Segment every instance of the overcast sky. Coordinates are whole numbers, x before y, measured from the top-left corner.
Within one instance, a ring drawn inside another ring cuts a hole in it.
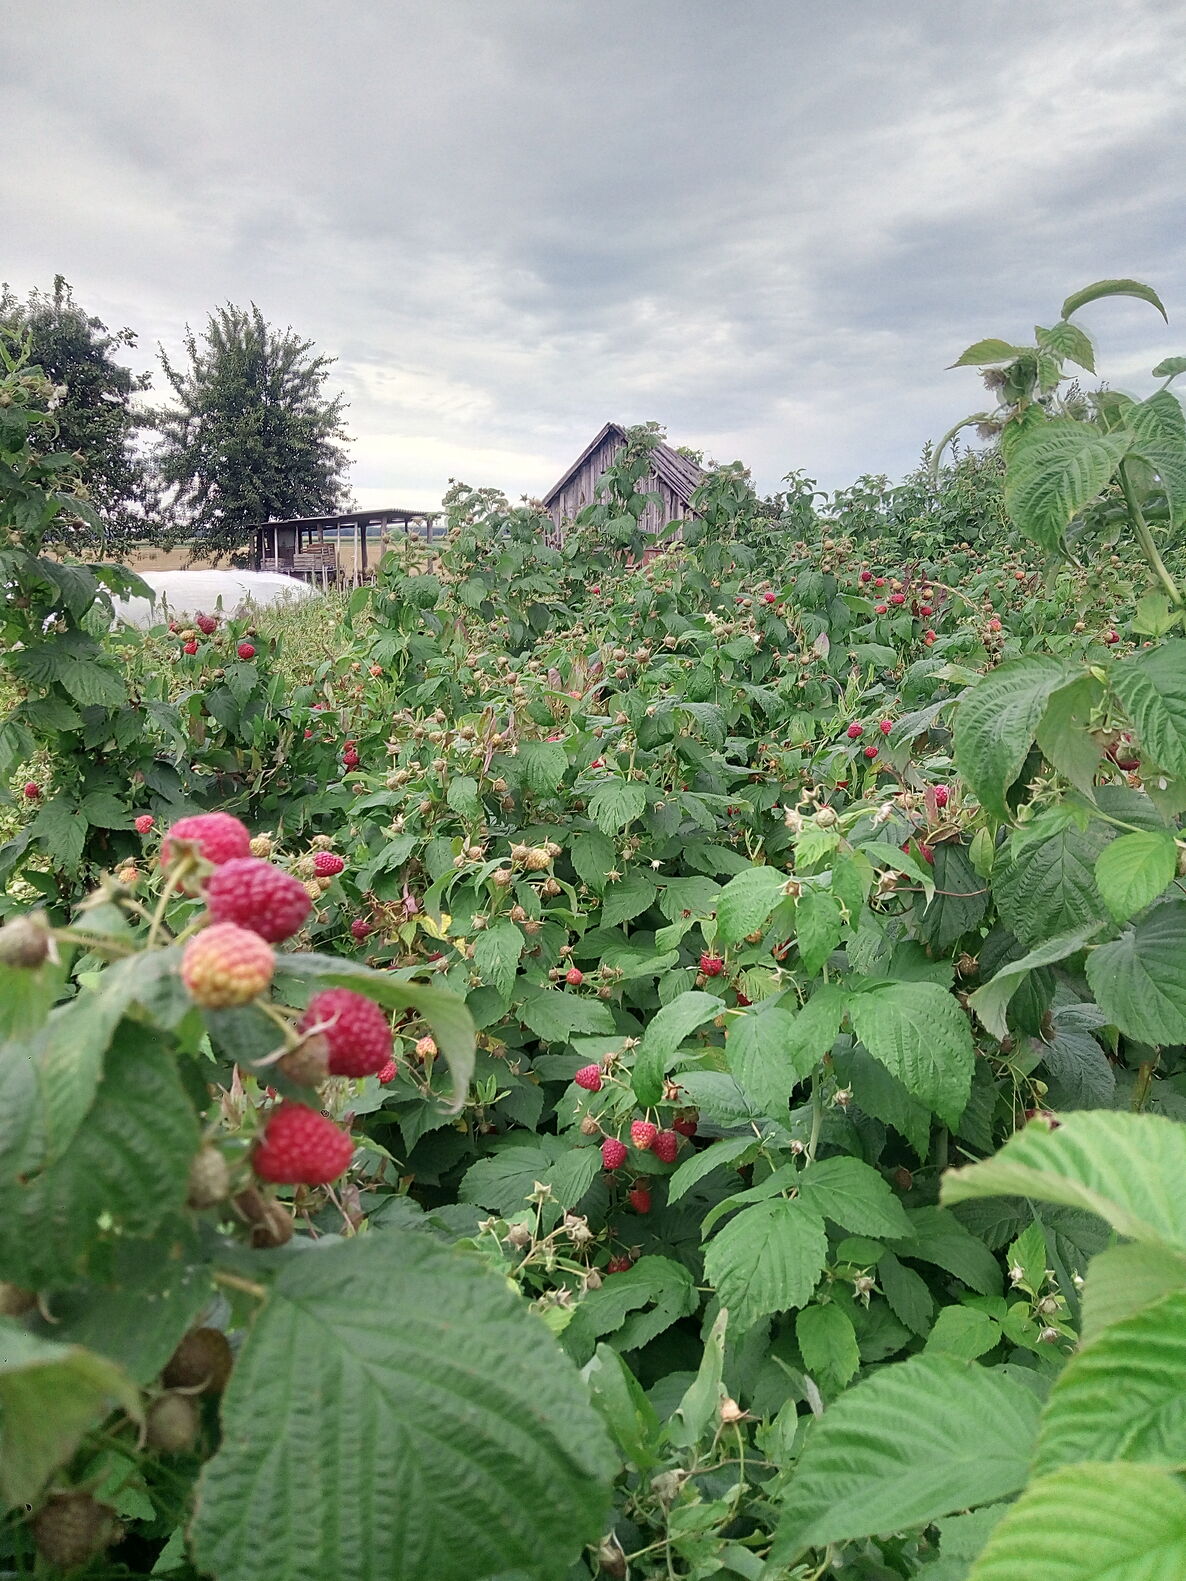
[[[1141,303],[1097,303],[1082,316],[1111,382],[1138,392],[1161,355],[1186,352],[1186,7],[1178,0],[898,0],[334,0],[200,0],[187,6],[152,0],[8,0],[0,56],[6,154],[0,162],[0,276],[22,292],[63,272],[90,311],[138,331],[144,366],[219,302],[255,303],[338,359],[332,375],[348,396],[355,494],[360,505],[434,505],[452,476],[519,495],[544,492],[606,419],[661,421],[672,440],[750,465],[763,492],[796,468],[835,488],[868,471],[901,476],[928,440],[981,402],[975,373],[942,371],[969,342],[988,334],[1027,339],[1073,289],[1104,276],[1135,275],[1160,289],[1172,324]]]

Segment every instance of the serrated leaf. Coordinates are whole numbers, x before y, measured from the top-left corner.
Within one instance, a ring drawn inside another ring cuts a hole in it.
[[[963,1306],[949,1306],[943,1308],[928,1336],[924,1349],[924,1353],[948,1355],[962,1361],[973,1361],[993,1350],[1002,1340],[1002,1327],[984,1312]]]
[[[676,1052],[684,1039],[723,1010],[725,1002],[717,996],[697,990],[682,993],[661,1008],[648,1024],[636,1054],[633,1075],[633,1087],[638,1102],[645,1107],[658,1103],[662,1095],[664,1076],[674,1063]]]
[[[1091,675],[1083,675],[1051,693],[1036,732],[1037,744],[1049,762],[1087,796],[1093,794],[1095,777],[1103,752],[1089,727],[1103,694],[1099,681]]]
[[[1117,921],[1124,922],[1147,906],[1171,884],[1177,872],[1177,847],[1173,836],[1168,830],[1158,831],[1143,831],[1120,835],[1099,854],[1095,870],[1096,883],[1107,906]]]
[[[807,1371],[840,1388],[855,1375],[860,1365],[860,1354],[853,1322],[844,1310],[834,1303],[807,1306],[797,1313],[795,1327],[796,1339]]]
[[[555,792],[561,783],[568,767],[568,756],[562,743],[535,740],[521,743],[516,760],[520,776],[527,787],[537,795],[546,795]]]
[[[991,979],[969,997],[969,1003],[987,1030],[1001,1041],[1007,1036],[1006,1010],[1024,978],[1032,971],[1062,960],[1082,949],[1099,930],[1099,924],[1092,923],[1078,931],[1050,939],[1017,960],[999,969]]]
[[[1186,1291],[1176,1291],[1112,1325],[1076,1354],[1055,1382],[1047,1402],[1034,1458],[1034,1475],[1041,1475],[1064,1465],[1084,1461],[1126,1460],[1176,1467],[1186,1463]]]
[[[587,1292],[576,1307],[562,1335],[562,1346],[581,1365],[593,1354],[597,1338],[608,1333],[617,1336],[617,1349],[631,1349],[621,1331],[639,1315],[645,1317],[651,1338],[697,1309],[698,1299],[691,1273],[682,1264],[666,1257],[651,1255],[641,1257],[631,1268],[606,1278],[598,1289]]]
[[[744,1208],[709,1243],[705,1253],[705,1272],[722,1306],[729,1310],[736,1333],[742,1333],[764,1316],[807,1304],[826,1263],[827,1241],[822,1218],[799,1202],[780,1198]]]
[[[1083,1290],[1081,1336],[1083,1345],[1091,1344],[1111,1325],[1130,1316],[1173,1292],[1186,1291],[1186,1254],[1169,1253],[1164,1247],[1131,1243],[1106,1247],[1091,1260]]]
[[[799,1200],[823,1217],[856,1234],[892,1238],[910,1235],[911,1226],[906,1212],[883,1177],[871,1166],[854,1157],[836,1156],[813,1163],[801,1172],[798,1178]]]
[[[934,1310],[934,1300],[922,1276],[899,1261],[892,1252],[884,1252],[877,1263],[877,1278],[891,1311],[904,1325],[917,1335],[926,1335],[931,1328]]]
[[[984,807],[996,817],[1007,821],[1010,816],[1005,797],[1022,769],[1051,694],[1067,680],[1067,670],[1059,660],[1033,655],[1005,662],[961,696],[954,720],[956,766]]]
[[[1134,1240],[1186,1252],[1186,1197],[1166,1190],[1166,1182],[1186,1179],[1186,1126],[1157,1115],[1091,1111],[1069,1113],[1055,1131],[1035,1123],[1014,1134],[994,1158],[944,1174],[940,1200],[952,1204],[983,1196],[1025,1196],[1088,1210]]]
[[[781,1007],[773,1006],[760,1010],[753,1010],[730,1020],[726,1042],[726,1055],[730,1070],[740,1085],[771,1118],[785,1122],[792,1088],[810,1073],[820,1057],[813,1046],[798,1035],[798,1018]],[[833,1026],[828,1042],[836,1035]]]
[[[934,1205],[907,1211],[911,1235],[892,1244],[898,1256],[931,1263],[954,1275],[971,1288],[984,1295],[997,1295],[1001,1292],[1002,1278],[999,1264],[982,1242],[946,1209]]]
[[[503,917],[478,933],[473,938],[473,962],[475,971],[487,982],[494,986],[504,998],[509,998],[516,978],[519,961],[525,945],[525,936],[515,923]]]
[[[579,833],[573,837],[568,849],[569,857],[580,880],[596,893],[600,894],[607,885],[606,875],[614,866],[616,855],[613,845],[604,834],[594,831]]]
[[[996,338],[986,338],[968,347],[950,367],[973,366],[990,366],[1013,360],[1022,349]]]
[[[1172,356],[1161,360],[1151,371],[1153,376],[1168,378],[1174,377],[1186,371],[1186,356]]]
[[[1076,821],[1055,816],[1050,822],[1037,820],[1026,829],[1024,838],[1013,837],[1005,861],[998,861],[994,870],[992,888],[1003,922],[1023,944],[1036,946],[1052,938],[1108,921],[1108,910],[1096,884],[1095,867],[1100,854],[1113,837],[1113,831],[1100,820],[1094,820],[1083,830]]]
[[[613,780],[597,787],[589,799],[588,808],[589,814],[602,832],[608,835],[616,833],[624,828],[632,821],[642,816],[646,809],[647,801],[645,789],[640,784]]]
[[[935,890],[918,926],[923,941],[936,951],[945,952],[959,939],[979,925],[988,909],[989,893],[970,862],[966,849],[957,842],[943,842],[934,847]]]
[[[852,994],[847,1003],[853,1031],[868,1051],[898,1079],[911,1095],[927,1105],[951,1127],[956,1125],[969,1096],[975,1051],[968,1022],[957,1001],[939,986],[928,983],[886,983]]]
[[[1063,303],[1061,317],[1066,320],[1077,310],[1093,301],[1110,296],[1130,296],[1146,301],[1155,307],[1168,323],[1168,317],[1158,295],[1151,287],[1133,279],[1119,278],[1098,281],[1070,295]]]
[[[921,1160],[925,1158],[928,1150],[931,1121],[930,1109],[914,1098],[892,1073],[858,1044],[846,1052],[834,1056],[838,1072],[852,1089],[856,1103],[864,1113],[896,1129],[907,1141]]]
[[[139,1390],[114,1362],[76,1345],[59,1343],[32,1334],[15,1322],[0,1319],[0,1414],[4,1420],[0,1442],[0,1499],[6,1507],[26,1505],[37,1499],[50,1475],[70,1458],[85,1432],[117,1404],[138,1422],[142,1419]]]
[[[1167,774],[1186,778],[1186,640],[1175,638],[1117,663],[1109,672],[1110,684],[1137,730],[1143,754]]]
[[[1072,361],[1089,372],[1095,373],[1094,352],[1091,341],[1081,329],[1063,320],[1049,329],[1035,327],[1035,336],[1038,344],[1051,350],[1061,359]]]
[[[1158,907],[1129,927],[1117,939],[1100,946],[1087,958],[1087,980],[1103,1012],[1126,1036],[1155,1046],[1186,1043],[1186,902],[1173,902]]]
[[[719,1168],[736,1167],[760,1146],[757,1140],[748,1136],[716,1140],[706,1148],[691,1154],[677,1168],[668,1179],[668,1203],[676,1202],[701,1180]]]
[[[717,943],[726,947],[739,941],[762,926],[784,897],[787,875],[772,866],[750,867],[735,875],[722,889],[717,901]]]
[[[393,1581],[460,1581],[512,1571],[540,1581],[553,1581],[602,1530],[614,1457],[583,1384],[543,1327],[501,1277],[423,1233],[386,1229],[364,1238],[294,1258],[283,1267],[241,1351],[222,1405],[222,1446],[203,1471],[191,1534],[197,1567],[233,1581],[373,1581],[379,1574]]]
[[[602,903],[601,926],[614,927],[637,917],[652,905],[657,893],[657,886],[648,873],[636,869],[628,873],[621,879],[606,886]]]
[[[788,1564],[809,1548],[926,1524],[942,1515],[1004,1498],[1024,1485],[1040,1405],[1032,1391],[1000,1374],[944,1356],[919,1356],[881,1369],[843,1393],[816,1423],[791,1478],[772,1558]]]
[[[796,902],[794,919],[795,937],[803,971],[810,977],[818,974],[840,942],[844,924],[839,901],[829,891],[817,889],[804,889]]]
[[[969,1574],[968,1581],[1018,1581],[1018,1577],[1041,1577],[1041,1581],[1179,1581],[1186,1572],[1186,1495],[1178,1478],[1154,1468],[1115,1464],[1069,1466],[1033,1483],[1004,1515]]]
[[[1125,434],[1106,434],[1090,422],[1059,417],[1033,427],[1013,445],[1008,458],[1004,494],[1006,508],[1019,529],[1050,553],[1058,549],[1072,520],[1103,491],[1129,448],[1130,438]]]
[[[520,1020],[540,1039],[547,1042],[564,1042],[574,1033],[591,1034],[611,1033],[614,1029],[613,1016],[609,1006],[596,999],[585,998],[573,992],[540,988],[526,997],[518,1012]]]
[[[483,808],[478,788],[478,782],[472,777],[463,775],[450,779],[446,793],[446,799],[448,806],[466,820],[475,821],[483,816]]]

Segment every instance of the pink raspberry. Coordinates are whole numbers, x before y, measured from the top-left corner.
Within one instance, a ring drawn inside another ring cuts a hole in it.
[[[198,654],[198,642],[191,640],[183,643],[183,652],[190,656]]]
[[[626,1162],[628,1155],[628,1149],[621,1141],[611,1137],[603,1141],[601,1150],[604,1169],[608,1171],[616,1171]]]
[[[860,724],[854,722],[848,726],[846,733],[849,739],[855,740],[861,737],[864,732],[864,727]]]
[[[352,1138],[320,1112],[296,1103],[282,1103],[270,1116],[252,1156],[252,1166],[259,1179],[278,1184],[328,1184],[343,1174],[349,1165],[354,1149]]]
[[[296,1029],[304,1034],[316,1028],[325,1036],[329,1049],[328,1066],[331,1075],[359,1077],[378,1073],[393,1056],[393,1040],[387,1014],[374,1001],[348,989],[334,988],[314,994]]]
[[[150,814],[143,814],[136,817],[135,822],[135,828],[137,832],[143,835],[149,833],[154,826],[155,822],[154,816]]]
[[[601,1067],[594,1063],[585,1066],[578,1070],[573,1079],[576,1085],[585,1090],[595,1093],[601,1090],[602,1084],[602,1074]]]
[[[390,1060],[376,1073],[379,1082],[383,1085],[387,1085],[391,1083],[396,1079],[397,1073],[397,1067],[394,1060]]]
[[[41,787],[35,782],[27,782],[23,788],[23,794],[27,800],[38,800],[41,796]]]
[[[331,877],[341,873],[345,866],[344,860],[337,854],[329,851],[318,851],[313,854],[313,872],[318,877]]]
[[[670,1164],[675,1161],[680,1145],[680,1135],[674,1130],[664,1130],[657,1133],[652,1145],[652,1149],[655,1154],[663,1163]]]
[[[162,867],[169,867],[174,857],[174,843],[186,843],[196,847],[201,857],[212,865],[217,866],[231,859],[250,855],[250,833],[239,820],[224,812],[213,812],[184,817],[171,826],[161,846],[160,861]]]
[[[875,606],[875,614],[882,615],[887,613],[888,607],[885,603],[880,603]]]
[[[868,569],[861,571],[859,581],[866,584],[873,580],[872,573]]]
[[[641,1120],[635,1120],[631,1125],[630,1130],[631,1140],[634,1146],[642,1151],[650,1150],[653,1145],[658,1134],[658,1128],[649,1121]]]
[[[373,924],[362,918],[355,918],[351,923],[351,933],[353,938],[360,942],[368,937],[373,931]]]
[[[936,807],[941,808],[945,807],[948,803],[950,795],[949,787],[941,784],[934,787],[934,798]]]
[[[879,721],[879,730],[884,736],[888,736],[891,732],[893,727],[893,721],[888,719],[883,719]]]
[[[204,891],[209,913],[216,922],[232,922],[251,930],[270,942],[277,942],[288,938],[298,931],[311,909],[311,901],[301,881],[268,862],[252,856],[233,858],[217,867],[205,884]]]
[[[900,592],[895,592],[890,595],[889,602],[897,606],[905,604],[905,595]]]
[[[651,1194],[648,1188],[640,1185],[633,1188],[628,1194],[628,1199],[632,1208],[639,1214],[648,1214],[651,1210]]]
[[[873,760],[878,756],[879,750],[877,746],[873,745],[869,745],[864,750],[864,755],[866,759]]]
[[[199,615],[196,619],[196,624],[201,632],[206,635],[212,635],[217,628],[217,622],[215,618],[207,615]]]
[[[250,643],[245,641],[239,643],[237,647],[237,655],[242,660],[249,660],[255,657],[256,653],[256,648]]]
[[[580,969],[574,966],[569,969],[565,975],[565,980],[568,985],[572,987],[578,987],[584,982],[584,974]]]
[[[673,1128],[679,1135],[690,1138],[696,1136],[698,1129],[698,1118],[690,1116],[680,1116],[673,1121]]]
[[[360,761],[360,757],[358,752],[354,747],[349,747],[343,751],[342,758],[343,764],[346,769],[350,770],[358,768]]]
[[[628,1271],[633,1265],[632,1260],[629,1256],[619,1255],[610,1258],[606,1268],[606,1274],[611,1275]]]
[[[274,953],[269,944],[256,933],[230,922],[220,922],[206,928],[189,941],[182,956],[180,976],[192,999],[203,1008],[220,1009],[248,1004],[271,984],[274,968]]]
[[[702,953],[699,959],[699,969],[706,977],[714,977],[719,975],[723,972],[725,964],[723,958],[717,957],[707,953]]]

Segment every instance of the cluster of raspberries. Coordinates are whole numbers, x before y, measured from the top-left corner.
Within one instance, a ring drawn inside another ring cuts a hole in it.
[[[206,1010],[227,1010],[250,1004],[270,987],[275,968],[273,945],[297,933],[312,907],[304,885],[291,875],[250,853],[250,832],[229,814],[215,812],[183,818],[170,828],[160,848],[163,867],[189,854],[212,870],[199,882],[210,922],[185,946],[179,971],[192,1000]],[[374,1074],[389,1082],[394,1076],[393,1039],[387,1014],[371,999],[347,989],[334,988],[315,994],[297,1024],[298,1049],[314,1082],[328,1075],[359,1077]],[[298,1102],[285,1102],[271,1112],[251,1159],[256,1175],[267,1182],[290,1184],[328,1184],[346,1171],[353,1153],[353,1139],[325,1115]],[[313,861],[325,877],[340,872],[345,864],[333,853],[318,851]]]

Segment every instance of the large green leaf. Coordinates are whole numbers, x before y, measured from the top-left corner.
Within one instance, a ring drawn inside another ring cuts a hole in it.
[[[1173,1292],[1186,1291],[1186,1254],[1171,1253],[1162,1246],[1136,1243],[1122,1243],[1104,1248],[1093,1257],[1088,1268],[1082,1296],[1081,1340],[1085,1345],[1093,1341],[1112,1324],[1117,1323]]]
[[[1099,929],[1099,924],[1092,923],[1078,931],[1049,939],[1017,960],[999,969],[992,979],[971,995],[968,1001],[987,1030],[999,1040],[1007,1036],[1006,1012],[1009,1004],[1024,979],[1033,970],[1062,960],[1078,952]]]
[[[705,1272],[722,1306],[728,1309],[736,1332],[742,1333],[761,1317],[807,1304],[826,1263],[827,1241],[823,1221],[817,1213],[799,1201],[778,1198],[744,1208],[710,1242],[705,1253]]]
[[[873,1056],[895,1076],[912,1096],[926,1104],[952,1128],[956,1125],[969,1097],[974,1060],[974,1046],[968,1020],[957,1001],[944,989],[933,983],[894,982],[874,986],[852,995],[847,1004],[854,1033]]]
[[[1154,306],[1168,323],[1168,317],[1157,293],[1153,288],[1141,282],[1127,278],[1112,278],[1098,281],[1070,295],[1063,303],[1061,317],[1065,320],[1082,307],[1102,298],[1113,296],[1128,296],[1143,300]]]
[[[31,1334],[14,1322],[0,1319],[0,1502],[9,1507],[34,1501],[51,1473],[71,1457],[84,1432],[117,1404],[138,1421],[141,1415],[139,1391],[116,1364],[77,1345],[59,1343]]]
[[[747,869],[735,875],[722,889],[717,900],[718,943],[725,946],[739,942],[747,934],[762,926],[783,897],[788,875],[773,867],[759,866]]]
[[[1186,901],[1161,905],[1126,929],[1120,937],[1092,951],[1087,963],[1087,978],[1098,1003],[1113,1024],[1132,1039],[1149,1044],[1168,1045],[1186,1042]]]
[[[1166,640],[1154,648],[1142,651],[1114,665],[1108,674],[1111,685],[1137,731],[1143,756],[1158,768],[1173,776],[1186,778],[1186,640],[1177,638]]]
[[[1164,1470],[1121,1464],[1068,1466],[1033,1483],[996,1526],[983,1553],[974,1564],[967,1581],[1089,1581],[1180,1581],[1186,1573],[1186,1493],[1179,1479]]]
[[[997,863],[991,885],[1003,920],[1012,933],[1028,947],[1042,944],[1052,937],[1077,931],[1093,922],[1103,924],[1110,915],[1095,880],[1095,864],[1112,836],[1111,828],[1095,819],[1085,829],[1057,810],[1013,837],[1006,861]]]
[[[636,1055],[633,1073],[633,1087],[639,1103],[645,1106],[657,1104],[662,1095],[663,1077],[674,1062],[676,1052],[685,1038],[724,1009],[724,1001],[715,995],[696,990],[691,990],[679,995],[661,1008],[649,1022]]]
[[[697,1308],[698,1297],[689,1269],[668,1257],[650,1255],[641,1257],[632,1267],[605,1279],[600,1287],[587,1293],[576,1307],[560,1339],[564,1348],[578,1364],[584,1364],[593,1353],[599,1336],[613,1334],[616,1348],[623,1350],[646,1343]]]
[[[1095,873],[1096,884],[1107,906],[1117,921],[1124,922],[1147,906],[1170,885],[1176,873],[1177,849],[1173,835],[1168,830],[1135,832],[1121,835],[1104,848],[1097,859]]]
[[[1033,1391],[1001,1374],[942,1355],[926,1355],[885,1367],[845,1392],[814,1426],[790,1482],[775,1548],[778,1561],[787,1565],[808,1548],[925,1525],[939,1516],[1004,1498],[1024,1485],[1040,1407]]]
[[[614,1456],[584,1387],[545,1329],[499,1276],[427,1235],[393,1229],[305,1253],[286,1263],[238,1358],[222,1407],[223,1446],[203,1471],[192,1534],[197,1565],[225,1581],[375,1581],[469,1581],[508,1572],[553,1581],[601,1531]]]
[[[949,1205],[978,1197],[1019,1195],[1085,1209],[1098,1215],[1120,1233],[1134,1239],[1186,1252],[1186,1195],[1168,1184],[1186,1180],[1186,1126],[1157,1115],[1082,1110],[1068,1115],[1054,1131],[1035,1123],[1016,1133],[994,1157],[944,1175],[940,1198]]]
[[[1046,1404],[1033,1469],[1037,1475],[1080,1461],[1122,1460],[1158,1463],[1172,1468],[1186,1464],[1186,1291],[1176,1291],[1109,1327],[1075,1355],[1056,1381]]]
[[[1066,681],[1069,672],[1060,661],[1044,656],[1032,655],[1005,662],[962,695],[955,716],[955,754],[958,769],[984,807],[996,817],[1006,821],[1010,815],[1005,798],[1026,760],[1050,695]]]
[[[609,835],[616,833],[645,812],[647,803],[646,791],[642,785],[630,782],[611,780],[599,786],[590,797],[588,805],[589,814],[603,833]]]
[[[473,942],[473,958],[474,968],[484,981],[492,985],[505,999],[510,997],[526,940],[522,930],[512,921],[503,917],[475,935]]]
[[[732,1020],[727,1034],[726,1053],[730,1070],[742,1088],[774,1119],[785,1122],[792,1088],[812,1071],[819,1057],[818,1049],[798,1036],[799,1018],[778,1005],[752,1011]],[[829,1046],[835,1035],[834,1027],[828,1037]]]
[[[858,1235],[893,1237],[909,1236],[911,1227],[906,1212],[886,1181],[876,1169],[856,1158],[837,1156],[814,1163],[802,1171],[799,1177],[799,1200],[823,1217]]]
[[[1054,418],[1029,430],[1012,448],[1008,460],[1005,484],[1005,503],[1010,515],[1020,530],[1049,552],[1058,548],[1069,525],[1081,510],[1099,496],[1122,460],[1130,443],[1128,435],[1104,433],[1093,424],[1068,418]]]

